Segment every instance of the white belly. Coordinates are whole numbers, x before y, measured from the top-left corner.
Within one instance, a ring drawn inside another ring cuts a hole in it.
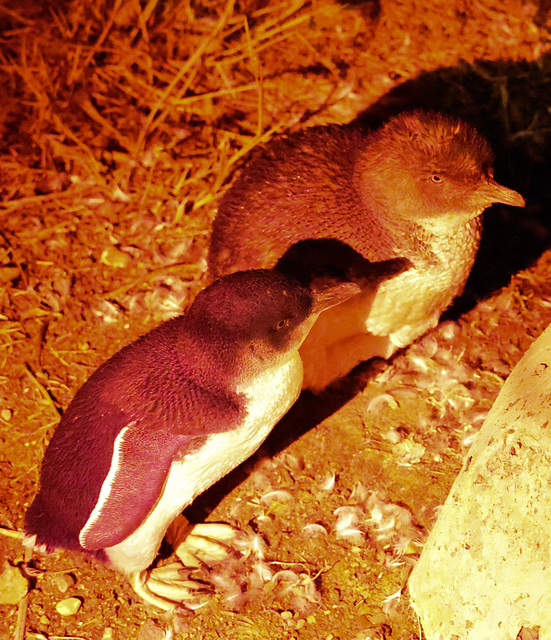
[[[476,220],[467,224],[459,218],[457,224],[437,220],[425,226],[433,233],[430,260],[420,261],[412,268],[382,282],[379,286],[368,284],[360,294],[322,313],[300,349],[304,364],[304,387],[317,391],[344,375],[360,362],[378,356],[388,359],[397,349],[407,345],[438,323],[439,317],[457,295],[461,293],[474,261],[479,241],[479,225]]]
[[[458,215],[456,225],[450,222],[449,217],[425,222],[424,226],[432,233],[431,249],[432,253],[432,261],[418,264],[412,269],[406,271],[382,283],[377,292],[365,320],[365,331],[378,336],[388,336],[396,347],[404,347],[438,323],[440,315],[450,304],[455,297],[461,294],[473,264],[480,239],[480,224],[476,219],[467,224]]]
[[[303,371],[301,359],[296,352],[290,359],[258,376],[249,384],[235,390],[248,398],[246,418],[240,426],[230,431],[212,434],[199,450],[173,463],[160,498],[145,520],[133,533],[120,543],[105,550],[113,566],[123,572],[130,573],[144,570],[153,562],[167,528],[176,517],[196,497],[245,460],[257,450],[279,420],[288,410],[298,397],[302,385]]]

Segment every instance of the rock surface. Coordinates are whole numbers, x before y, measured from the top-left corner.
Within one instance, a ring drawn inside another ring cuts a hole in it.
[[[422,624],[427,640],[514,640],[518,637],[537,637],[541,640],[551,640],[551,545],[550,541],[551,495],[551,326],[530,348],[508,378],[477,437],[444,505],[409,581],[411,603]]]

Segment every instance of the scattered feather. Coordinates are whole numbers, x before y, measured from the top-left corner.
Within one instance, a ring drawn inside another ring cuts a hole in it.
[[[303,527],[302,532],[308,535],[327,535],[327,529],[322,525],[318,523],[311,523]]]

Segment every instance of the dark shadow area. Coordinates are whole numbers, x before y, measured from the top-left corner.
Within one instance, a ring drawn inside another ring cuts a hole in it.
[[[396,87],[359,115],[350,125],[375,128],[399,112],[416,109],[432,110],[457,117],[469,123],[486,136],[496,155],[494,166],[497,181],[520,192],[526,198],[526,209],[495,205],[485,212],[481,246],[465,292],[444,315],[449,318],[456,318],[496,290],[507,285],[514,273],[531,265],[551,243],[551,75],[551,57],[546,55],[536,62],[481,61],[424,73]],[[264,454],[273,455],[331,415],[361,391],[373,373],[382,364],[379,360],[360,365],[340,383],[317,396],[305,391],[293,407],[274,429],[262,448]],[[306,283],[316,274],[324,273],[336,277],[352,272],[373,274],[372,266],[345,245],[336,241],[306,241],[288,251],[278,264],[281,270],[298,272]],[[257,454],[196,499],[185,513],[193,521],[202,521],[224,496],[249,475]],[[381,268],[400,271],[406,266],[398,260]],[[327,250],[335,257],[334,271],[327,272]]]

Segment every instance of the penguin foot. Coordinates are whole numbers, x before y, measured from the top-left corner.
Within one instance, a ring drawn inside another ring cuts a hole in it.
[[[177,562],[150,570],[135,573],[129,576],[132,587],[138,596],[147,603],[165,611],[170,611],[178,608],[193,611],[205,605],[212,594],[212,588],[209,584],[191,577],[192,569],[185,568]]]
[[[185,567],[194,568],[200,568],[209,567],[225,560],[229,557],[240,556],[241,539],[247,534],[225,523],[202,523],[196,525],[186,534],[184,539],[177,540],[173,544],[176,555]]]
[[[182,610],[193,611],[205,605],[216,594],[222,598],[228,607],[238,610],[245,601],[261,591],[265,583],[271,579],[273,572],[264,560],[266,545],[259,536],[223,523],[202,523],[191,527],[184,517],[180,515],[167,530],[167,539],[179,561],[129,575],[130,580],[135,592],[146,602],[165,611]]]

